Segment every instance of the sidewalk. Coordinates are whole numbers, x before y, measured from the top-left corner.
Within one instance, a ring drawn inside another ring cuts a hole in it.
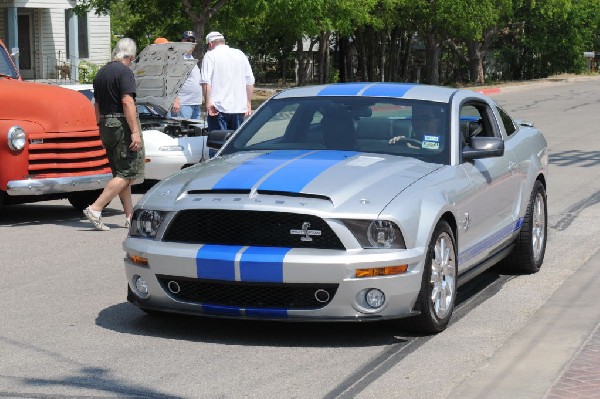
[[[600,398],[600,302],[599,298],[600,276],[600,250],[563,284],[515,337],[495,354],[482,369],[454,389],[447,398],[466,399],[470,398],[555,399]]]

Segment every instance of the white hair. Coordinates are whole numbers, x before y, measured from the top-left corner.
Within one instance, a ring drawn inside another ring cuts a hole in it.
[[[114,61],[120,61],[126,58],[134,58],[136,53],[136,44],[132,39],[128,38],[121,38],[117,43],[113,51],[112,56]]]

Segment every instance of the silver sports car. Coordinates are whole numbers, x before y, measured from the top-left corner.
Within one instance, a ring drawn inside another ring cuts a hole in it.
[[[237,318],[303,320],[377,320],[405,318],[403,324],[422,333],[437,333],[447,327],[455,304],[458,286],[500,261],[518,273],[536,273],[543,263],[547,234],[546,194],[548,154],[544,136],[530,124],[515,121],[491,99],[474,91],[422,85],[385,83],[351,83],[296,88],[281,92],[263,104],[236,132],[211,131],[208,142],[225,142],[214,160],[183,170],[156,185],[137,204],[124,250],[129,301],[148,313],[167,312]]]

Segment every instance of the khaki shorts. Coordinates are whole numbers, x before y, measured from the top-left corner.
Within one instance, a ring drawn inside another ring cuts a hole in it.
[[[100,134],[104,148],[105,148],[113,176],[125,179],[138,179],[144,177],[145,154],[143,143],[140,151],[133,151],[129,149],[131,142],[131,132],[125,117],[108,117],[100,119]],[[140,133],[141,135],[141,128],[139,118],[137,121]]]

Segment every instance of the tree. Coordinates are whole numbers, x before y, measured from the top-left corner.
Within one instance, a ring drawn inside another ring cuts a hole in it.
[[[99,14],[105,14],[110,13],[111,9],[116,6],[126,7],[130,13],[128,20],[129,24],[121,34],[131,37],[142,47],[150,43],[158,36],[163,36],[171,38],[180,38],[183,30],[191,30],[189,25],[191,20],[191,28],[196,34],[201,43],[205,35],[205,30],[208,23],[230,0],[186,0],[165,2],[160,0],[81,0],[74,10],[78,13],[83,13],[93,9]],[[200,45],[194,49],[195,58],[201,59],[204,53],[204,46]]]

